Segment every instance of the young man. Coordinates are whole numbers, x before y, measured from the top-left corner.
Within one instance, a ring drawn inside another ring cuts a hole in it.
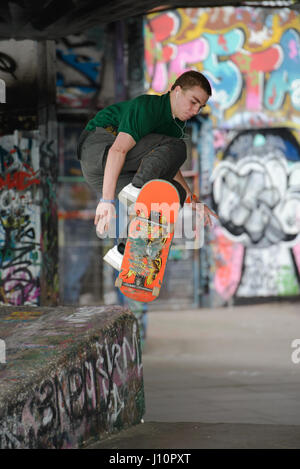
[[[181,172],[180,168],[186,159],[186,146],[183,140],[186,121],[198,114],[203,109],[211,95],[211,87],[207,79],[201,73],[194,71],[189,71],[182,74],[175,82],[169,92],[161,96],[153,95],[143,95],[129,101],[121,102],[110,106],[98,112],[88,123],[79,140],[78,147],[78,156],[84,177],[89,184],[101,196],[97,207],[94,221],[97,233],[101,235],[107,231],[115,213],[115,198],[117,194],[121,200],[127,199],[133,201],[137,198],[140,188],[151,179],[165,179],[171,182],[178,190],[182,207],[188,196],[192,197],[192,193]],[[214,215],[206,205],[204,207],[205,224],[211,223],[210,214]]]

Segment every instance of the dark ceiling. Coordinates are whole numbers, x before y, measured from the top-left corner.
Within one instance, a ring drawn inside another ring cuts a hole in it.
[[[160,0],[44,0],[1,0],[0,7],[0,39],[56,39],[71,34],[81,32],[99,24],[104,24],[139,15],[143,15],[155,8],[162,6],[166,8],[191,7],[238,6],[254,5],[261,6],[264,0],[251,1],[235,0],[224,1],[220,0],[168,0],[164,3]],[[294,0],[276,0],[272,3],[281,6],[289,6]]]

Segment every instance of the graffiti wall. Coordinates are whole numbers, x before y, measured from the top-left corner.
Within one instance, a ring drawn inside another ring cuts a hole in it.
[[[50,449],[77,448],[93,437],[104,438],[110,433],[140,422],[145,412],[145,405],[140,340],[137,324],[132,315],[118,312],[117,308],[82,307],[71,309],[30,310],[2,308],[0,314],[7,345],[7,359],[10,365],[0,371],[2,390],[0,412],[0,449]],[[15,333],[17,327],[19,332]]]
[[[47,296],[47,291],[51,291],[51,296],[57,287],[57,275],[55,276],[57,265],[53,251],[50,247],[56,244],[55,232],[56,228],[53,224],[55,208],[55,191],[52,178],[47,166],[47,158],[54,155],[50,150],[51,144],[40,141],[38,132],[29,132],[25,135],[17,131],[12,135],[3,136],[0,140],[0,162],[1,166],[0,187],[0,303],[15,305],[39,304],[41,293],[41,284],[42,278],[47,278],[47,272],[51,269],[51,286],[45,285],[45,291],[43,295]],[[46,229],[47,219],[52,228]]]
[[[206,115],[192,122],[192,144],[199,157],[199,181],[201,198],[216,209],[221,219],[206,236],[206,242],[201,254],[201,291],[209,291],[222,303],[243,298],[293,296],[300,295],[300,270],[299,263],[300,241],[300,95],[300,18],[298,13],[286,8],[276,9],[222,7],[200,9],[192,8],[175,10],[149,15],[145,23],[145,76],[148,93],[165,93],[180,74],[192,69],[202,72],[210,81],[213,92]]]
[[[104,33],[103,28],[97,27],[82,33],[62,38],[56,43],[57,69],[57,77],[56,81],[57,89],[57,104],[62,107],[81,108],[86,108],[95,107],[100,89],[100,85],[103,65],[103,49]]]
[[[300,88],[299,71],[300,27],[299,14],[289,9],[281,9],[277,10],[245,7],[241,8],[224,7],[200,9],[193,8],[176,10],[148,16],[145,26],[145,46],[146,82],[150,93],[164,93],[180,74],[190,69],[194,69],[204,73],[210,81],[213,89],[213,95],[209,102],[211,114],[215,125],[235,128],[277,124],[282,121],[300,123]]]
[[[0,106],[0,163],[1,167],[0,182],[0,303],[13,305],[57,303],[57,235],[56,212],[56,194],[55,185],[57,169],[57,159],[54,104],[53,55],[53,43],[49,41],[22,41],[8,40],[0,42],[0,79],[6,83],[6,102]]]
[[[222,153],[222,160],[216,167],[213,174],[213,199],[220,218],[220,226],[215,229],[215,252],[217,260],[217,266],[214,282],[215,289],[224,299],[228,299],[234,295],[238,297],[269,296],[292,296],[300,294],[300,267],[299,262],[300,234],[300,154],[299,135],[286,128],[247,130],[236,133]]]
[[[41,235],[40,216],[40,189],[39,164],[39,151],[37,140],[32,138],[22,138],[16,133],[15,135],[3,137],[0,142],[1,173],[0,182],[0,208],[1,212],[0,221],[0,244],[1,286],[0,295],[1,303],[18,305],[23,304],[37,303],[40,294],[39,275],[41,262],[40,239]]]

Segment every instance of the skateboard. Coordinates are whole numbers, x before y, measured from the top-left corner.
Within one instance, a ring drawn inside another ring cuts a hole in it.
[[[133,207],[133,217],[129,223],[127,240],[120,272],[116,280],[115,284],[125,296],[140,302],[150,302],[156,299],[159,295],[163,279],[168,256],[173,237],[180,204],[178,191],[170,182],[163,180],[151,180],[143,186]]]

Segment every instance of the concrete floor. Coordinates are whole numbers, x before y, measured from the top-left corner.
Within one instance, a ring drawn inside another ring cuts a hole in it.
[[[269,448],[300,448],[300,364],[293,364],[291,357],[294,350],[291,345],[294,339],[300,338],[300,303],[275,303],[269,304],[237,307],[174,312],[149,312],[148,336],[143,355],[146,406],[145,423],[124,431],[90,447],[97,448]]]

